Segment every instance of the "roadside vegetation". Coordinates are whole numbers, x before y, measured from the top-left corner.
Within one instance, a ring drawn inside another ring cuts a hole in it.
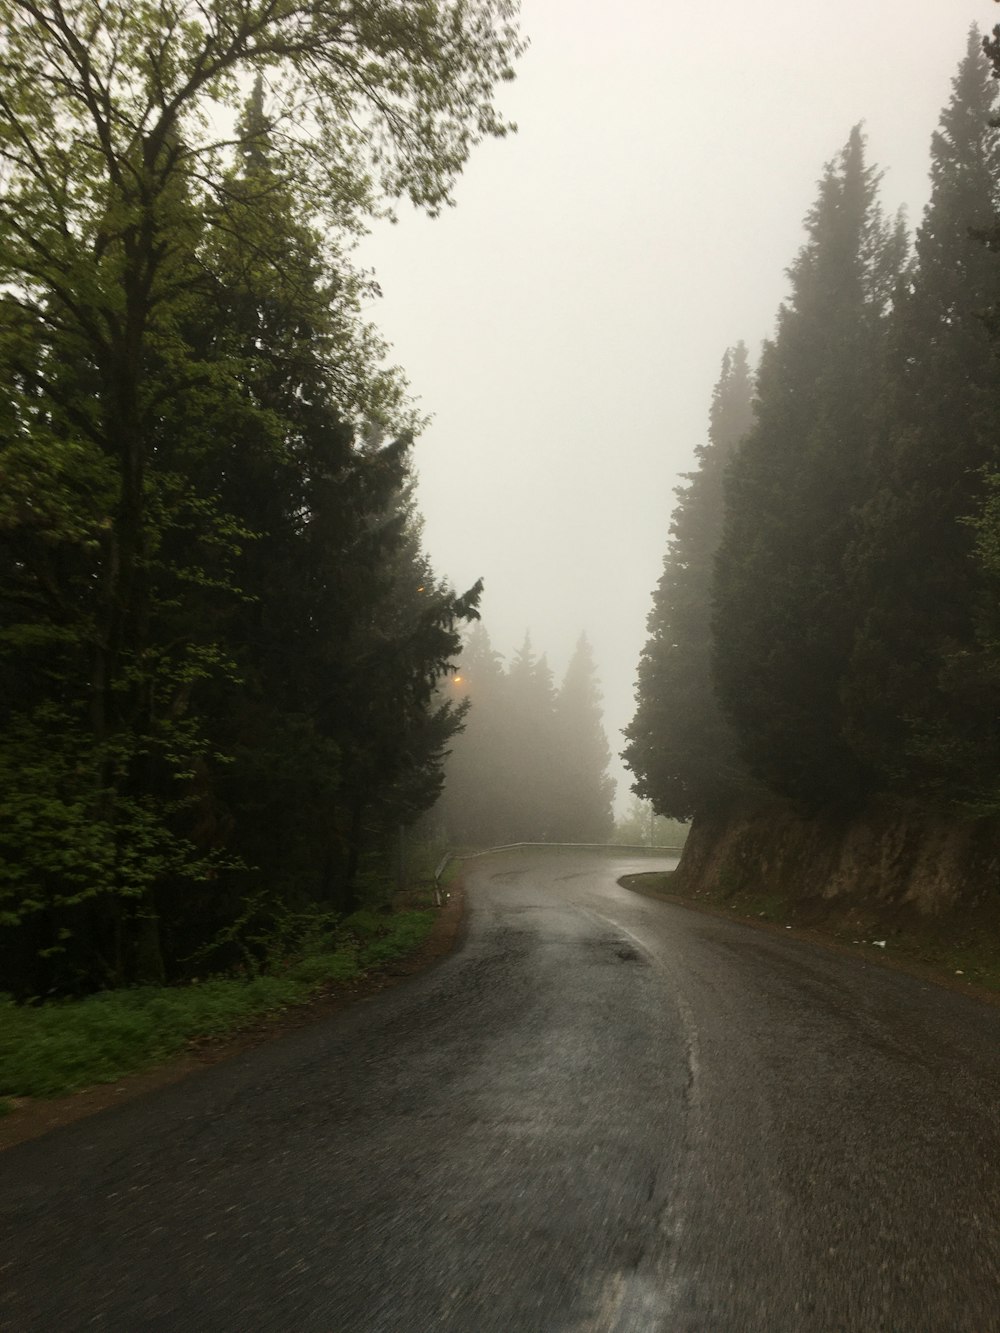
[[[448,686],[466,622],[477,619],[481,583],[459,593],[436,574],[423,550],[409,457],[422,420],[369,315],[378,285],[353,255],[357,239],[406,200],[433,216],[443,209],[473,147],[512,130],[493,101],[521,52],[516,0],[297,6],[155,0],[143,5],[0,1],[0,791],[0,985],[20,1006],[3,1010],[4,1051],[38,1035],[36,1070],[5,1081],[38,1087],[44,1059],[63,1065],[53,1081],[90,1077],[74,1056],[111,1029],[95,1068],[108,1071],[287,1000],[317,979],[367,966],[396,936],[366,940],[357,911],[382,905],[380,882],[395,882],[401,836],[440,795],[443,759],[465,713]],[[260,942],[293,920],[331,921],[333,932],[287,967],[263,966]],[[55,1038],[73,1013],[74,1035]]]
[[[689,826],[682,821],[656,814],[651,802],[633,797],[627,810],[616,821],[612,842],[621,845],[672,848],[679,848],[684,845]]]
[[[754,368],[742,342],[725,353],[696,467],[679,489],[638,671],[637,705],[623,757],[635,776],[634,790],[663,815],[692,822],[682,873],[686,891],[712,897],[719,888],[698,880],[729,846],[728,873],[752,894],[759,864],[773,876],[789,828],[803,852],[784,884],[811,884],[849,862],[837,889],[864,921],[866,904],[920,901],[926,914],[940,916],[959,898],[970,922],[1000,903],[1000,726],[996,705],[1000,668],[1000,256],[1000,27],[986,41],[972,28],[930,144],[930,199],[912,235],[905,216],[886,217],[880,201],[880,178],[859,125],[823,170],[772,337]],[[968,962],[984,978],[992,973],[970,930]],[[965,974],[961,931],[940,953]],[[914,938],[914,951],[931,951],[930,934]]]
[[[102,992],[75,1000],[59,1000],[41,1005],[16,1005],[10,997],[0,997],[0,1098],[55,1096],[143,1069],[177,1053],[193,1040],[225,1036],[259,1019],[303,1003],[332,984],[353,982],[372,970],[413,952],[427,937],[436,916],[430,909],[413,909],[390,913],[362,909],[334,925],[318,917],[299,924],[298,941],[273,936],[266,954],[257,961],[250,959],[241,976],[207,976],[176,987],[139,987]]]

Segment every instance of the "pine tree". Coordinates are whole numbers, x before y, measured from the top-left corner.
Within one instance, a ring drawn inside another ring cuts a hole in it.
[[[180,390],[171,408],[171,432],[157,460],[186,479],[198,497],[213,496],[246,535],[239,554],[240,597],[204,619],[229,647],[234,681],[196,697],[211,715],[215,749],[230,758],[220,771],[208,766],[200,773],[201,808],[197,840],[219,843],[243,872],[227,874],[196,920],[183,910],[192,899],[174,891],[174,911],[194,933],[224,926],[243,899],[256,896],[349,907],[363,821],[353,813],[362,785],[355,781],[345,801],[346,775],[367,745],[353,743],[357,718],[377,706],[389,673],[361,668],[364,634],[377,604],[394,584],[393,564],[405,541],[407,515],[399,501],[407,482],[409,437],[384,443],[380,432],[361,434],[349,419],[380,391],[343,370],[356,359],[364,336],[323,237],[301,217],[300,199],[277,152],[258,79],[240,121],[238,163],[226,181],[226,224],[211,227],[200,255],[203,275],[181,331],[195,361],[191,376],[219,386],[219,397]],[[194,608],[189,596],[180,611],[189,622]]]
[[[416,548],[405,502],[409,438],[363,437],[365,420],[400,420],[398,385],[378,369],[378,347],[358,315],[364,283],[338,260],[336,242],[307,221],[321,209],[302,143],[275,144],[258,80],[239,126],[241,149],[229,166],[223,146],[197,154],[181,131],[200,136],[201,72],[172,99],[166,89],[192,51],[149,42],[145,23],[89,4],[10,24],[0,138],[20,146],[8,156],[0,220],[0,372],[11,391],[3,397],[0,605],[18,618],[0,648],[1,783],[18,796],[15,816],[0,833],[0,969],[20,994],[160,979],[237,920],[259,891],[288,906],[348,904],[368,817],[406,819],[431,800],[456,710],[433,703],[436,683],[458,645],[455,624],[475,613],[476,589],[461,597],[437,584]],[[465,151],[450,143],[440,159],[419,131],[400,147],[409,164],[394,183],[433,210]],[[242,67],[253,39],[234,8],[213,39],[193,22],[183,42],[234,41],[217,69]],[[371,182],[352,178],[353,161],[337,163],[345,231],[371,202]],[[428,69],[419,74],[420,123],[431,140],[458,109],[449,91],[427,121]],[[64,103],[53,110],[38,99],[29,71],[50,75]],[[105,96],[87,99],[65,91],[104,69]],[[139,120],[154,128],[137,139],[132,101],[158,89]],[[331,125],[313,166],[336,159],[337,127]],[[383,54],[408,34],[372,31]],[[402,65],[391,76],[397,96],[407,97]],[[484,95],[491,78],[483,65],[472,74]],[[69,30],[87,11],[88,41]]]
[[[606,772],[610,754],[603,729],[599,690],[592,652],[585,634],[578,643],[558,693],[545,657],[536,655],[528,634],[505,672],[484,628],[477,624],[467,638],[453,687],[470,705],[464,731],[454,739],[447,766],[444,796],[436,816],[451,840],[483,846],[520,841],[605,841],[613,830],[612,801],[615,785]]]
[[[696,450],[699,466],[676,492],[678,500],[671,523],[668,548],[647,623],[649,636],[638,666],[636,715],[624,733],[628,742],[623,757],[635,776],[633,791],[651,801],[656,812],[683,820],[726,799],[742,779],[732,734],[720,710],[711,679],[711,625],[714,560],[722,534],[724,511],[723,482],[726,466],[752,424],[752,383],[744,344],[726,351],[712,401],[707,443]]]
[[[340,783],[332,813],[339,824],[347,854],[336,905],[351,911],[359,902],[357,873],[363,854],[401,826],[411,825],[438,798],[443,782],[444,750],[462,724],[465,710],[460,702],[439,695],[438,684],[450,671],[461,646],[458,622],[477,619],[481,582],[460,596],[436,579],[419,545],[420,527],[405,496],[397,504],[405,521],[400,544],[381,565],[382,585],[366,601],[364,615],[353,626],[337,657],[345,668],[346,694],[328,714],[330,733],[340,752]]]
[[[461,649],[457,672],[444,686],[469,705],[462,732],[454,737],[447,762],[444,792],[436,815],[450,842],[485,847],[503,842],[509,830],[505,808],[507,788],[504,779],[505,677],[501,655],[494,650],[485,626],[479,621],[472,626]]]
[[[545,656],[536,656],[528,633],[506,671],[504,723],[500,773],[505,795],[504,808],[508,823],[505,841],[546,841],[550,839],[553,821],[552,800],[556,770],[553,728],[555,705],[553,678]]]
[[[610,752],[603,724],[601,696],[592,649],[586,635],[581,633],[555,700],[552,731],[555,763],[550,796],[551,820],[547,834],[551,840],[561,842],[607,842],[614,830],[613,803],[615,783],[608,773]]]
[[[778,793],[811,805],[862,800],[871,780],[867,770],[844,738],[840,691],[853,643],[855,620],[843,566],[856,506],[860,502],[886,314],[906,252],[903,228],[885,223],[877,202],[878,173],[866,164],[864,138],[856,127],[839,157],[825,169],[816,204],[806,218],[807,240],[790,271],[792,295],[780,311],[776,339],[765,347],[757,380],[757,421],[732,464],[727,486],[727,516],[716,568],[715,673],[721,703],[737,733],[741,755],[753,776]]]
[[[931,146],[931,197],[916,237],[916,268],[899,296],[890,326],[889,352],[871,469],[872,495],[862,510],[849,558],[850,583],[862,617],[845,690],[851,739],[875,768],[880,785],[903,794],[958,795],[976,781],[972,749],[983,740],[982,688],[975,687],[972,659],[978,611],[987,591],[973,561],[976,533],[966,518],[981,512],[987,496],[984,468],[996,466],[1000,403],[995,354],[983,314],[1000,303],[1000,267],[979,238],[993,223],[1000,200],[1000,129],[996,128],[997,91],[974,27]]]

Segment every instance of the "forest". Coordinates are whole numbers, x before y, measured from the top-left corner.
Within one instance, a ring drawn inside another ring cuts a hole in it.
[[[755,370],[741,342],[726,351],[695,469],[680,486],[638,673],[637,705],[624,756],[640,793],[662,814],[691,820],[717,843],[741,820],[743,855],[736,847],[729,870],[745,877],[751,841],[759,855],[780,814],[802,843],[821,829],[828,845],[818,873],[831,874],[846,829],[875,831],[854,890],[918,863],[920,830],[932,825],[964,849],[948,872],[950,893],[981,891],[995,868],[996,817],[1000,812],[1000,375],[1000,103],[996,80],[1000,43],[973,30],[931,144],[930,199],[912,239],[902,217],[886,217],[879,203],[879,175],[859,126],[824,170],[805,222],[805,241],[787,272],[791,289]]]
[[[505,665],[478,619],[482,582],[457,591],[430,566],[414,497],[412,442],[424,423],[367,312],[378,286],[356,258],[357,239],[404,202],[434,216],[452,204],[455,181],[476,144],[512,131],[493,101],[523,51],[514,0],[286,8],[265,0],[159,1],[141,12],[119,3],[0,0],[0,785],[0,990],[20,1000],[182,980],[235,968],[255,942],[346,916],[377,896],[402,828],[434,826],[449,843],[608,842],[615,829],[594,651],[582,635],[560,684],[530,641]],[[1000,803],[1000,452],[1000,96],[1000,39],[973,31],[931,145],[930,201],[912,237],[903,217],[886,217],[860,125],[823,171],[775,328],[756,365],[742,342],[726,350],[696,467],[678,491],[624,752],[638,795],[661,817],[694,825],[692,864],[741,820],[743,829],[892,827],[908,847],[926,826],[966,846],[950,877],[992,875]]]
[[[463,730],[452,742],[443,794],[430,816],[450,844],[484,847],[520,842],[607,843],[616,829],[612,806],[616,785],[607,770],[611,755],[603,725],[601,699],[592,648],[585,634],[581,634],[558,690],[545,655],[535,655],[529,635],[505,669],[483,623],[477,623],[466,637],[451,688],[468,708]]]
[[[460,627],[476,619],[480,585],[458,592],[436,575],[423,553],[408,460],[420,419],[365,312],[376,287],[352,254],[356,239],[403,200],[432,215],[451,204],[454,181],[475,144],[511,130],[492,100],[523,48],[513,3],[293,6],[226,0],[207,5],[2,0],[0,7],[0,419],[0,965],[1,989],[18,998],[74,994],[226,970],[283,921],[355,909],[390,832],[413,821],[440,793],[443,756],[464,707],[440,688],[460,647]]]

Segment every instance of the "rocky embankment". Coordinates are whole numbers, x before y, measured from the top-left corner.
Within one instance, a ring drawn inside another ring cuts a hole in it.
[[[1000,952],[1000,820],[963,820],[898,805],[875,805],[859,816],[806,818],[783,803],[746,802],[695,820],[671,888],[685,895],[705,894],[734,899],[772,897],[795,909],[799,918],[827,924],[856,921],[900,932],[956,920],[996,926],[997,947]]]

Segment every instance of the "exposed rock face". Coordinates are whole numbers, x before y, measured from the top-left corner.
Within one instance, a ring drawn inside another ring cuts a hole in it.
[[[903,909],[925,918],[947,914],[958,908],[977,906],[1000,891],[1000,820],[973,820],[897,805],[874,805],[861,815],[805,817],[784,803],[745,802],[694,821],[677,873],[678,889],[685,894],[709,888],[729,894],[767,890],[820,906],[824,900],[831,909],[856,903],[871,907]]]

